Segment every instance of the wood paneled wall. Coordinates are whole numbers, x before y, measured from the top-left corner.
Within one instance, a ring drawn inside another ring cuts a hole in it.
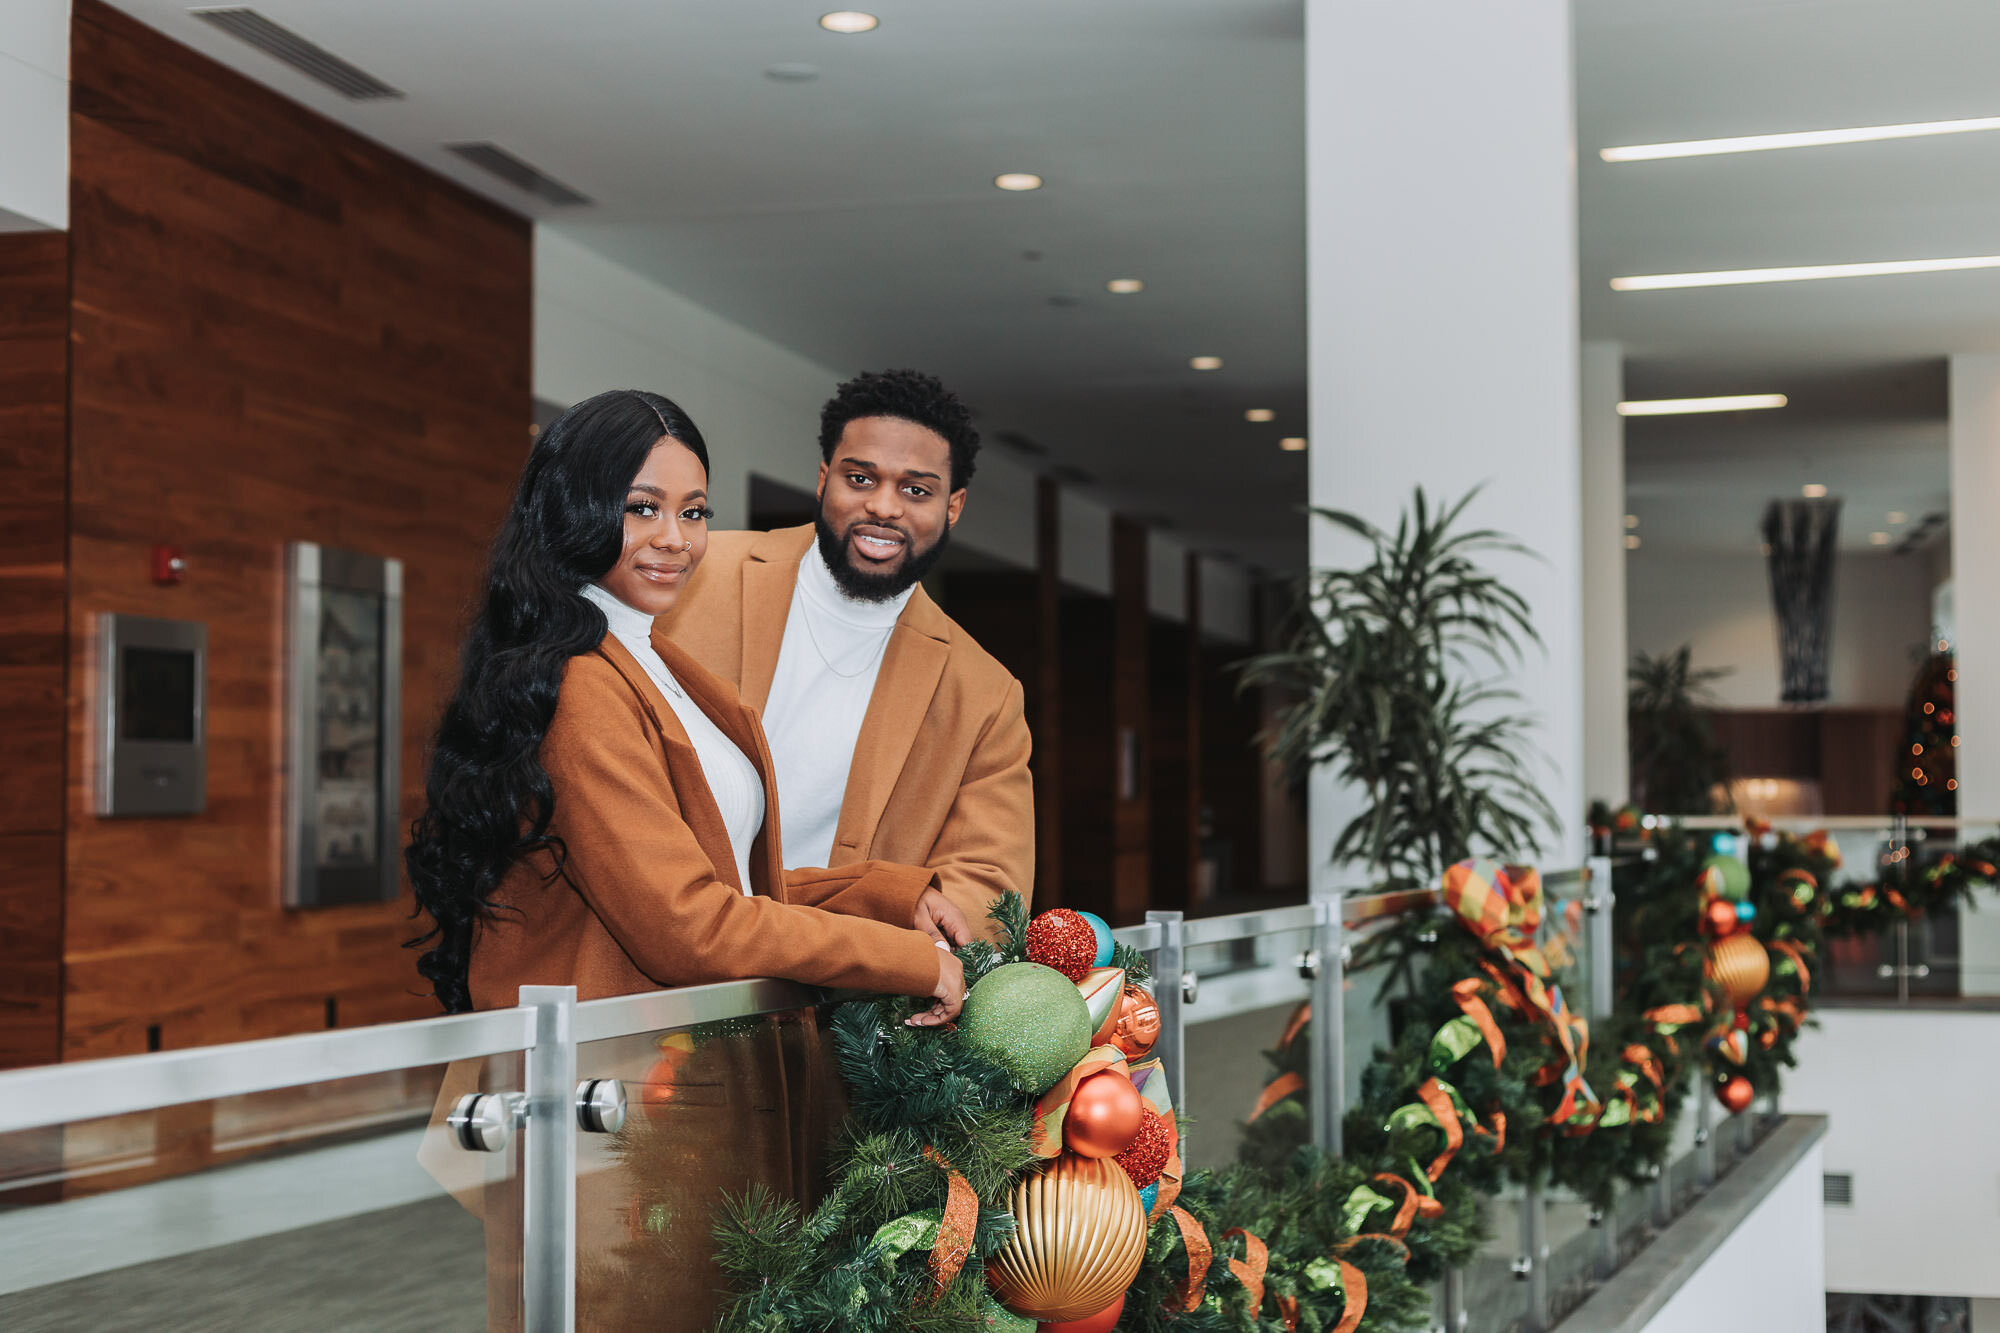
[[[1112,924],[1122,925],[1142,920],[1151,896],[1151,801],[1148,529],[1135,520],[1114,514],[1111,527],[1111,569],[1113,589],[1114,649],[1112,660],[1116,779]],[[1125,773],[1128,749],[1136,761],[1135,772]]]
[[[0,233],[0,736],[0,1003],[0,1069],[54,1062],[60,1051],[65,723],[68,243],[63,233]]]
[[[304,539],[402,559],[405,571],[403,816],[418,810],[424,745],[454,667],[461,622],[529,439],[530,229],[525,222],[197,55],[95,0],[77,0],[72,45],[71,624],[67,878],[65,1055],[73,1059],[144,1051],[152,1024],[167,1048],[322,1028],[332,998],[345,1025],[436,1013],[401,942],[413,933],[409,902],[289,913],[280,906],[282,568],[286,542]],[[208,809],[181,819],[100,820],[91,813],[85,760],[90,617],[106,610],[203,621],[209,626]],[[157,542],[180,547],[189,565],[181,586],[152,585],[147,552]]]

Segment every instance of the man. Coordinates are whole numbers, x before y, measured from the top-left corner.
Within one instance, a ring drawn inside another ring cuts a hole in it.
[[[767,532],[715,532],[702,569],[661,626],[704,665],[737,684],[745,701],[761,712],[775,768],[786,867],[836,866],[871,858],[933,868],[945,895],[978,933],[994,934],[987,910],[1009,889],[1029,899],[1033,876],[1033,809],[1022,686],[932,601],[918,583],[941,557],[963,509],[980,442],[967,409],[934,377],[903,370],[864,374],[840,386],[821,414],[817,517],[813,525]]]

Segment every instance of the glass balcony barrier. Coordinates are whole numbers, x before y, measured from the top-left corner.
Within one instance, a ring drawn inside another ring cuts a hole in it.
[[[757,1184],[808,1203],[820,1186],[845,1101],[827,1025],[837,994],[759,979],[578,1003],[569,988],[524,988],[518,1009],[2,1073],[0,1080],[0,1326],[33,1327],[46,1311],[89,1312],[173,1307],[211,1328],[242,1323],[447,1328],[710,1327],[721,1293],[710,1237],[716,1204]],[[1450,929],[1434,894],[1334,900],[1193,921],[1165,912],[1115,934],[1149,957],[1163,1024],[1158,1049],[1189,1127],[1183,1147],[1191,1167],[1227,1165],[1271,1069],[1262,1056],[1290,1031],[1304,1044],[1310,1137],[1337,1152],[1341,1117],[1374,1050],[1394,1039],[1397,984],[1378,966],[1347,967],[1348,956],[1403,912],[1429,912]],[[1672,1167],[1601,1217],[1581,1201],[1522,1189],[1488,1203],[1493,1241],[1434,1294],[1442,1328],[1539,1330],[1626,1260],[1727,1165],[1738,1140],[1690,1112]],[[1548,876],[1543,945],[1565,959],[1565,992],[1609,1005],[1609,861]]]

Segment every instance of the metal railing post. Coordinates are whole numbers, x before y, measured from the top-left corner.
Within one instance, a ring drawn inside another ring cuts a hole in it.
[[[1696,1079],[1697,1127],[1695,1137],[1698,1185],[1704,1191],[1714,1185],[1716,1178],[1716,1164],[1712,1133],[1713,1125],[1712,1095],[1704,1080],[1697,1074]]]
[[[1614,940],[1613,936],[1614,896],[1612,859],[1607,856],[1594,856],[1589,859],[1590,888],[1585,907],[1589,915],[1590,987],[1591,1015],[1593,1022],[1604,1023],[1611,1018],[1614,1005]]]
[[[1185,1005],[1193,1001],[1194,976],[1185,969],[1184,918],[1180,911],[1148,911],[1146,922],[1160,924],[1160,942],[1155,961],[1155,998],[1160,1012],[1161,1034],[1155,1048],[1164,1065],[1169,1090],[1177,1115],[1185,1115]],[[1186,1130],[1183,1126],[1181,1155],[1187,1161]]]
[[[1341,1153],[1345,1086],[1344,1059],[1344,929],[1338,897],[1314,898],[1314,946],[1320,961],[1311,980],[1312,1021],[1310,1025],[1309,1078],[1313,1143],[1332,1155]]]
[[[572,986],[533,986],[520,988],[520,1004],[535,1012],[535,1044],[527,1051],[523,1168],[523,1324],[528,1333],[573,1333],[575,1322],[577,1122],[571,1106],[577,1090],[576,989]]]
[[[1544,1188],[1540,1183],[1530,1184],[1523,1198],[1525,1246],[1528,1262],[1529,1310],[1524,1326],[1525,1333],[1545,1333],[1549,1326],[1549,1289],[1547,1268],[1549,1253],[1546,1220],[1546,1202]]]

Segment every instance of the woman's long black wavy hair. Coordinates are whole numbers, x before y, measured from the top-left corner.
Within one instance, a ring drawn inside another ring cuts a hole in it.
[[[417,965],[448,1012],[472,1009],[467,973],[478,922],[494,915],[493,893],[514,863],[532,850],[549,848],[561,866],[565,848],[547,832],[557,797],[538,757],[569,658],[595,648],[608,629],[604,613],[579,592],[613,568],[623,549],[623,513],[632,481],[663,434],[685,446],[708,468],[707,447],[697,427],[673,401],[653,393],[614,389],[581,402],[561,414],[538,436],[490,556],[484,591],[465,639],[459,683],[444,711],[428,760],[425,810],[413,825],[405,859],[420,913],[429,913],[433,926],[410,947],[434,943]]]

